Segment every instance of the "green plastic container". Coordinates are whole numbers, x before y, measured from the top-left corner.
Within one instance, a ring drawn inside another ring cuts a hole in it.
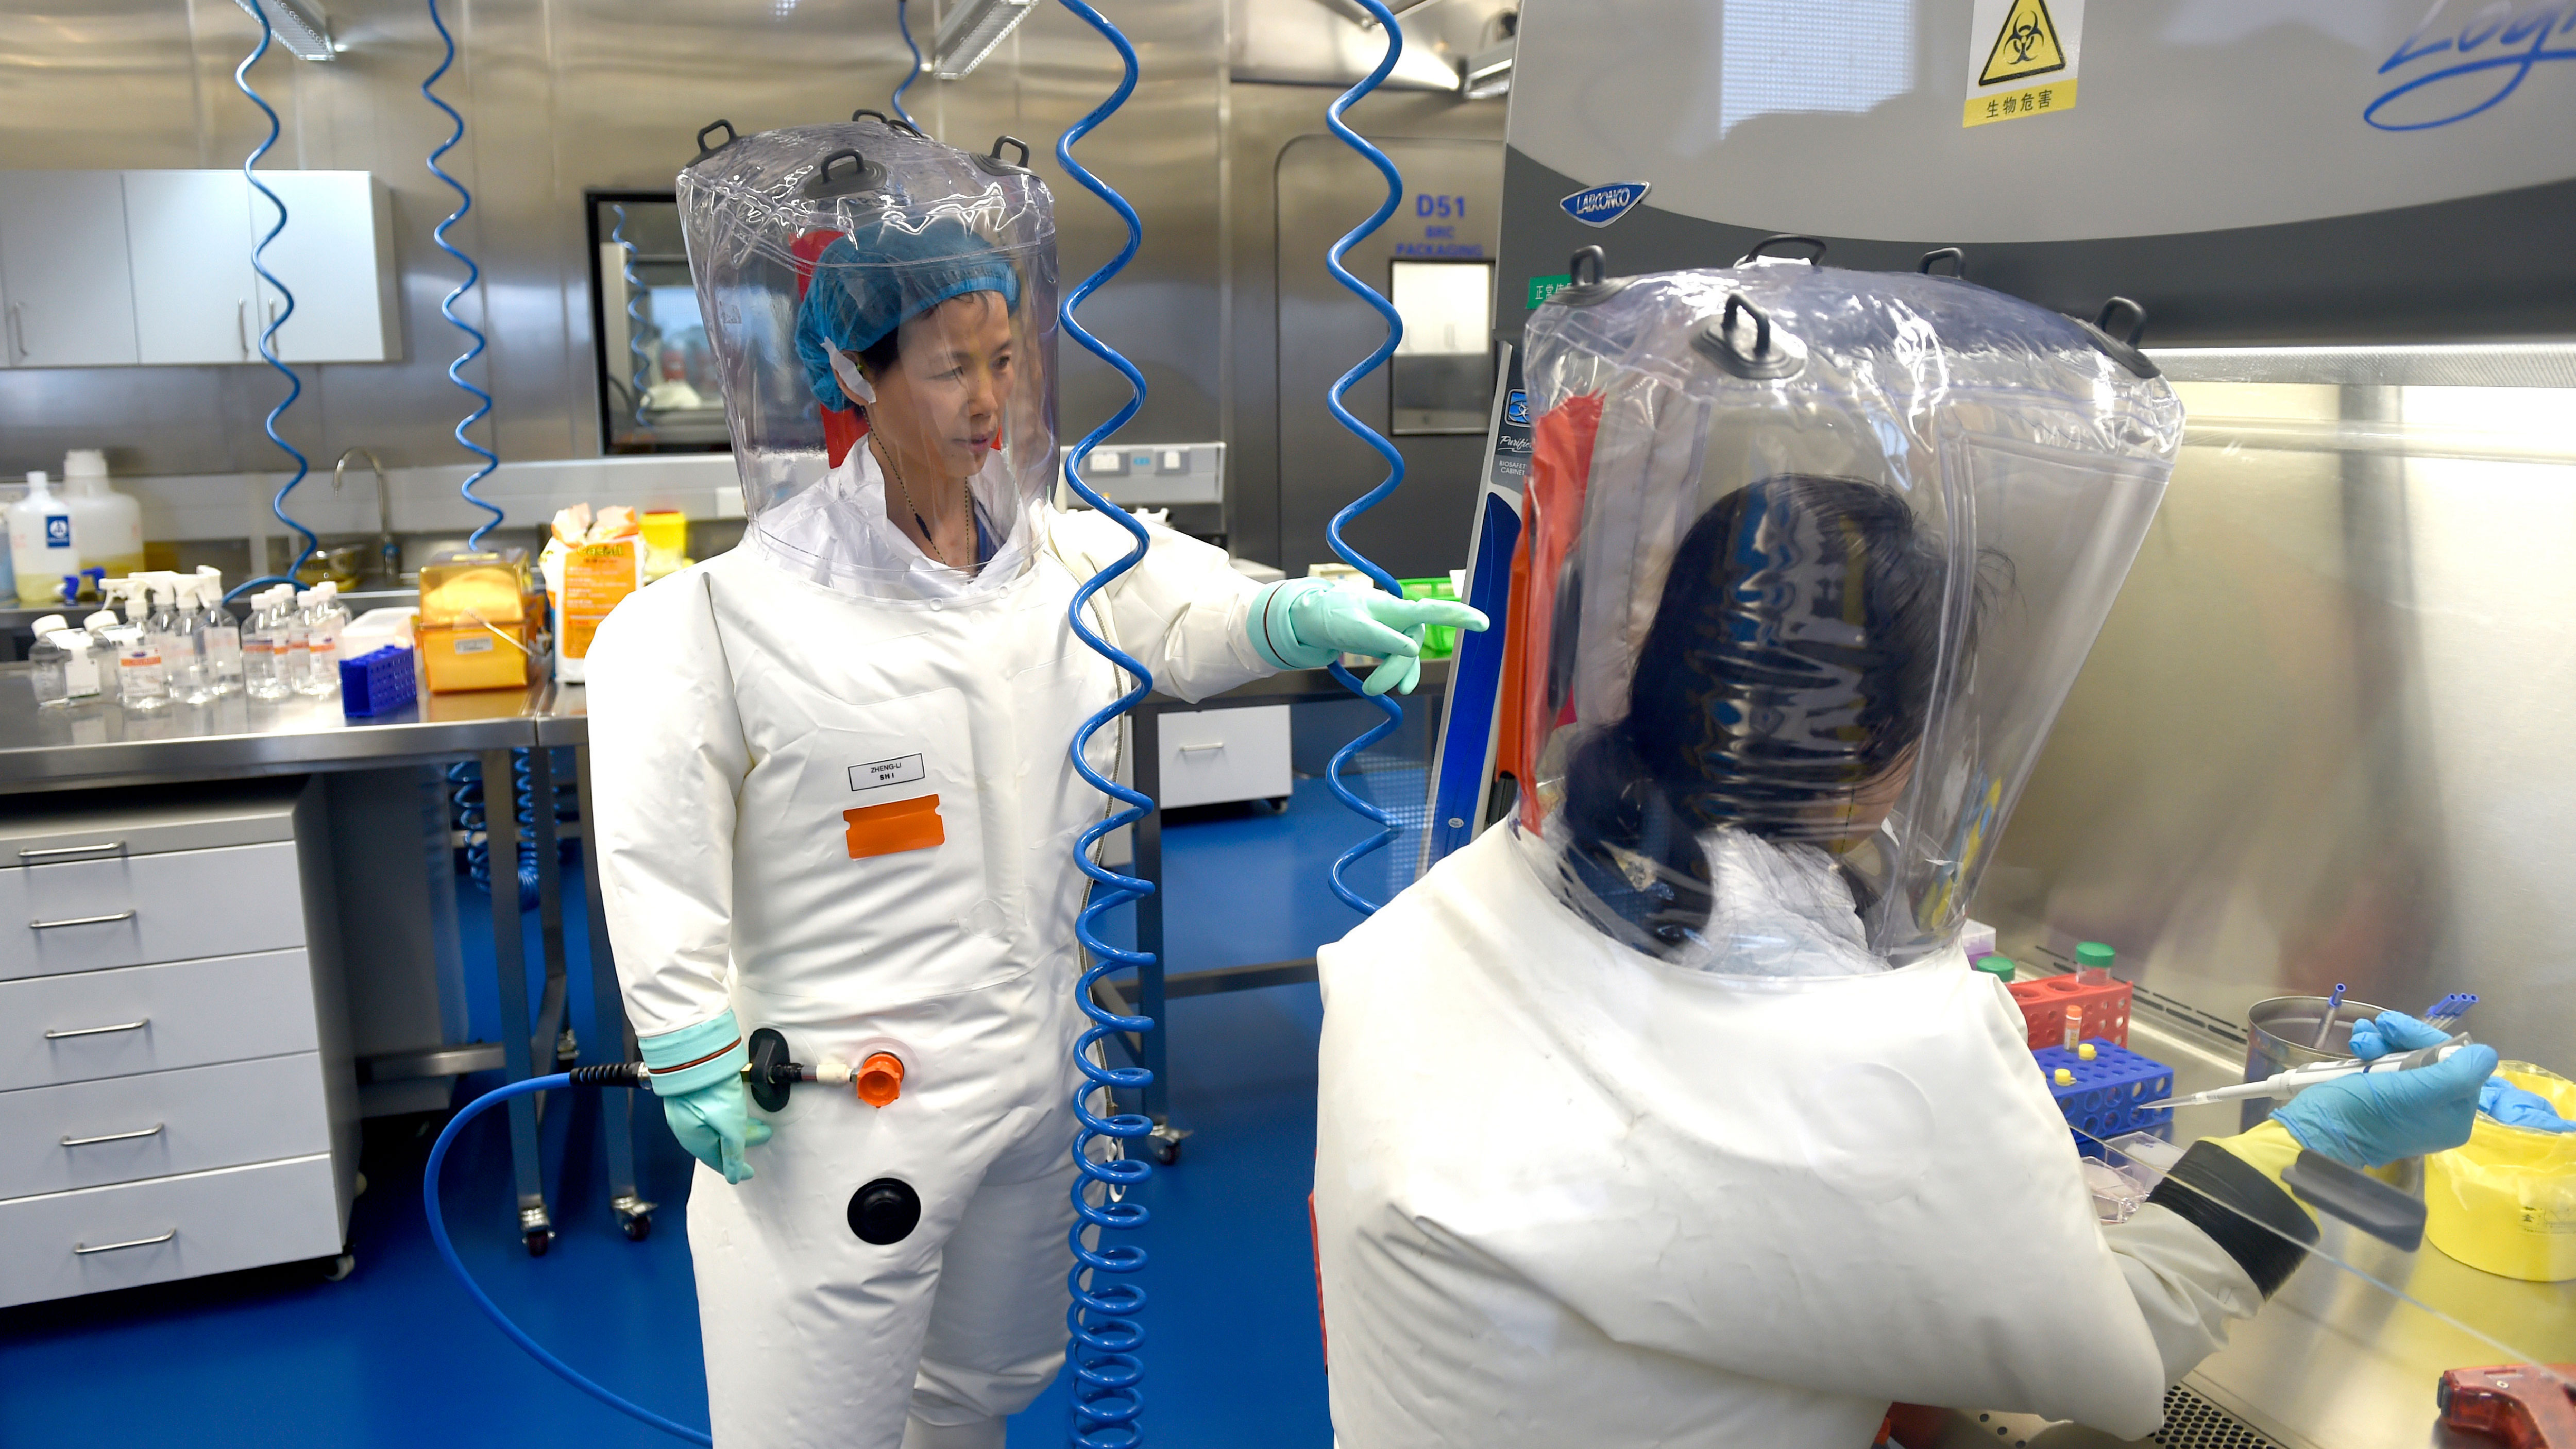
[[[1459,595],[1448,577],[1398,579],[1406,599],[1458,601]],[[1458,630],[1447,626],[1429,626],[1426,631],[1420,654],[1421,659],[1446,659],[1454,655]]]

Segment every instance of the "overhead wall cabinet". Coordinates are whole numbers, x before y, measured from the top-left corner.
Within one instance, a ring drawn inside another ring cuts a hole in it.
[[[128,366],[138,361],[133,299],[129,285],[127,224],[119,172],[22,172],[0,174],[0,324],[5,324],[5,357],[12,367]]]
[[[402,356],[402,338],[389,192],[371,173],[351,171],[262,172],[260,178],[287,207],[287,223],[267,248],[263,262],[292,295],[293,305],[253,271],[251,249],[277,223],[277,209],[235,170],[0,173],[0,312],[7,365],[15,367],[240,364],[260,362],[259,337],[272,320],[284,316],[274,344],[282,360],[295,363],[391,361]]]

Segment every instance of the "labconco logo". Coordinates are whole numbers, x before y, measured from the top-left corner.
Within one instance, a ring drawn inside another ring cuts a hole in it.
[[[1577,192],[1562,199],[1560,205],[1575,220],[1594,227],[1606,227],[1624,216],[1644,199],[1651,185],[1645,182],[1623,182],[1602,185]]]

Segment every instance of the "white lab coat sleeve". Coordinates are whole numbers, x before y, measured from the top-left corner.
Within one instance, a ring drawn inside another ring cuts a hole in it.
[[[1156,689],[1191,703],[1275,672],[1252,647],[1248,627],[1249,611],[1260,586],[1235,570],[1224,551],[1168,529],[1150,526],[1146,557],[1101,592],[1108,602],[1114,644],[1151,668]],[[1130,551],[1133,537],[1107,516],[1093,511],[1053,512],[1048,521],[1050,547],[1080,581],[1086,581]]]
[[[2229,1323],[2255,1315],[2264,1300],[2252,1278],[2217,1242],[2170,1209],[2151,1202],[2125,1223],[2105,1226],[2104,1235],[2160,1353],[2168,1386],[2176,1382],[2204,1359],[2225,1346]]]
[[[701,566],[656,582],[621,602],[599,629],[588,657],[587,712],[593,779],[593,829],[608,927],[629,1020],[639,1035],[649,1036],[695,1025],[728,1010],[733,858],[738,794],[751,762],[707,576]]]

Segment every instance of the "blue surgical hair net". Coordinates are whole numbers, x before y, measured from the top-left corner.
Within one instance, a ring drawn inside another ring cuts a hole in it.
[[[1016,309],[1021,287],[1015,269],[983,238],[955,218],[939,218],[914,233],[893,224],[880,228],[864,252],[846,236],[832,242],[819,256],[798,314],[794,343],[813,393],[824,407],[842,411],[852,406],[832,373],[830,349],[859,353],[895,332],[901,323],[955,297],[978,291],[999,292],[1007,308]]]

